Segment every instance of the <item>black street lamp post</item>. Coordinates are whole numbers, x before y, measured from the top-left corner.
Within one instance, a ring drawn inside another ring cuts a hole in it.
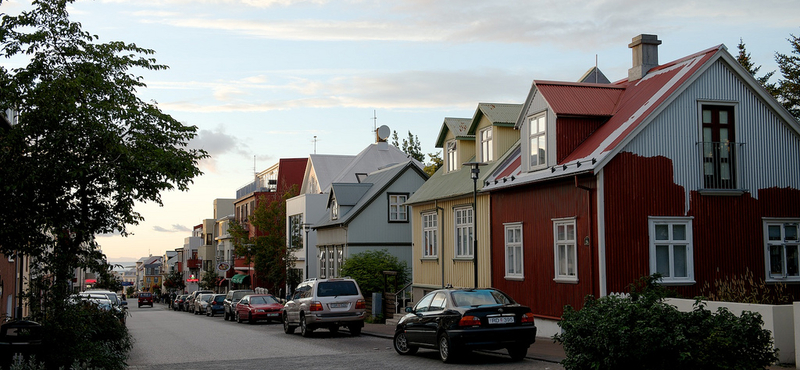
[[[304,231],[305,231],[306,237],[304,241],[305,257],[305,268],[304,266],[305,274],[305,278],[308,279],[309,277],[309,255],[308,236],[310,231],[313,224],[309,223],[303,223],[301,225]]]
[[[479,166],[487,165],[486,163],[480,162],[468,162],[462,164],[465,166],[469,165],[471,168],[471,178],[473,182],[473,251],[474,289],[478,289],[478,257],[477,259],[478,251],[477,226],[477,181],[479,177],[480,170]]]

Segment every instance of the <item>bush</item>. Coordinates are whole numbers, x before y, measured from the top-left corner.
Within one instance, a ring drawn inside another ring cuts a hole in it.
[[[682,312],[664,302],[663,298],[668,295],[667,290],[655,283],[659,276],[644,277],[639,284],[642,290],[633,289],[629,296],[609,296],[598,299],[588,296],[585,305],[580,311],[567,306],[559,326],[564,331],[553,338],[564,346],[566,357],[562,364],[569,369],[762,369],[778,360],[777,350],[773,349],[771,333],[761,328],[763,322],[759,314],[745,311],[739,318],[723,308],[713,314],[698,302],[692,312]]]
[[[396,285],[403,287],[408,281],[409,274],[406,263],[400,261],[386,250],[373,250],[371,251],[365,251],[351,256],[345,260],[340,272],[341,276],[349,276],[357,282],[364,296],[368,296],[374,292],[383,292],[385,282],[388,284],[387,288],[391,290]],[[398,275],[385,277],[382,271],[396,271]]]

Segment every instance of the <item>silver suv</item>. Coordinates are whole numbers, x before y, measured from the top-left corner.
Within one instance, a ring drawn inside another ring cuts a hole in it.
[[[307,337],[317,328],[327,328],[330,332],[335,333],[343,326],[347,326],[352,336],[360,335],[366,314],[366,304],[356,281],[349,278],[333,278],[331,279],[309,279],[298,285],[293,296],[285,305],[282,311],[282,317],[285,333],[290,334],[294,333],[296,327],[300,327],[302,336]]]

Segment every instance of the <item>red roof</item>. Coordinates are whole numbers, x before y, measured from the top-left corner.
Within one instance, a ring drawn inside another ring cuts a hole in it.
[[[604,116],[610,116],[614,113],[614,109],[620,97],[625,91],[624,86],[616,86],[605,84],[581,83],[572,83],[545,81],[534,81],[536,87],[548,103],[556,115]]]

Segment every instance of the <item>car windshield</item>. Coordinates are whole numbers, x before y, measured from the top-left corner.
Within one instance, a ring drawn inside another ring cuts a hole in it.
[[[223,296],[225,295],[217,295],[219,296],[215,296],[213,300],[215,302],[223,302],[225,297]]]
[[[212,300],[213,296],[212,294],[204,294],[200,296],[201,301],[205,301],[207,302]]]
[[[250,298],[250,304],[270,304],[279,303],[276,299],[271,296],[255,296]]]
[[[503,305],[514,304],[514,301],[509,297],[499,291],[491,290],[474,290],[472,291],[453,291],[451,294],[455,305],[461,307],[469,307],[485,305]]]
[[[235,300],[239,300],[245,296],[253,293],[251,292],[253,291],[242,291],[238,292],[234,292],[233,295],[233,299]]]
[[[340,296],[347,296],[358,295],[358,290],[354,282],[350,281],[330,281],[326,282],[320,282],[318,286],[318,291],[317,293],[319,297]]]

